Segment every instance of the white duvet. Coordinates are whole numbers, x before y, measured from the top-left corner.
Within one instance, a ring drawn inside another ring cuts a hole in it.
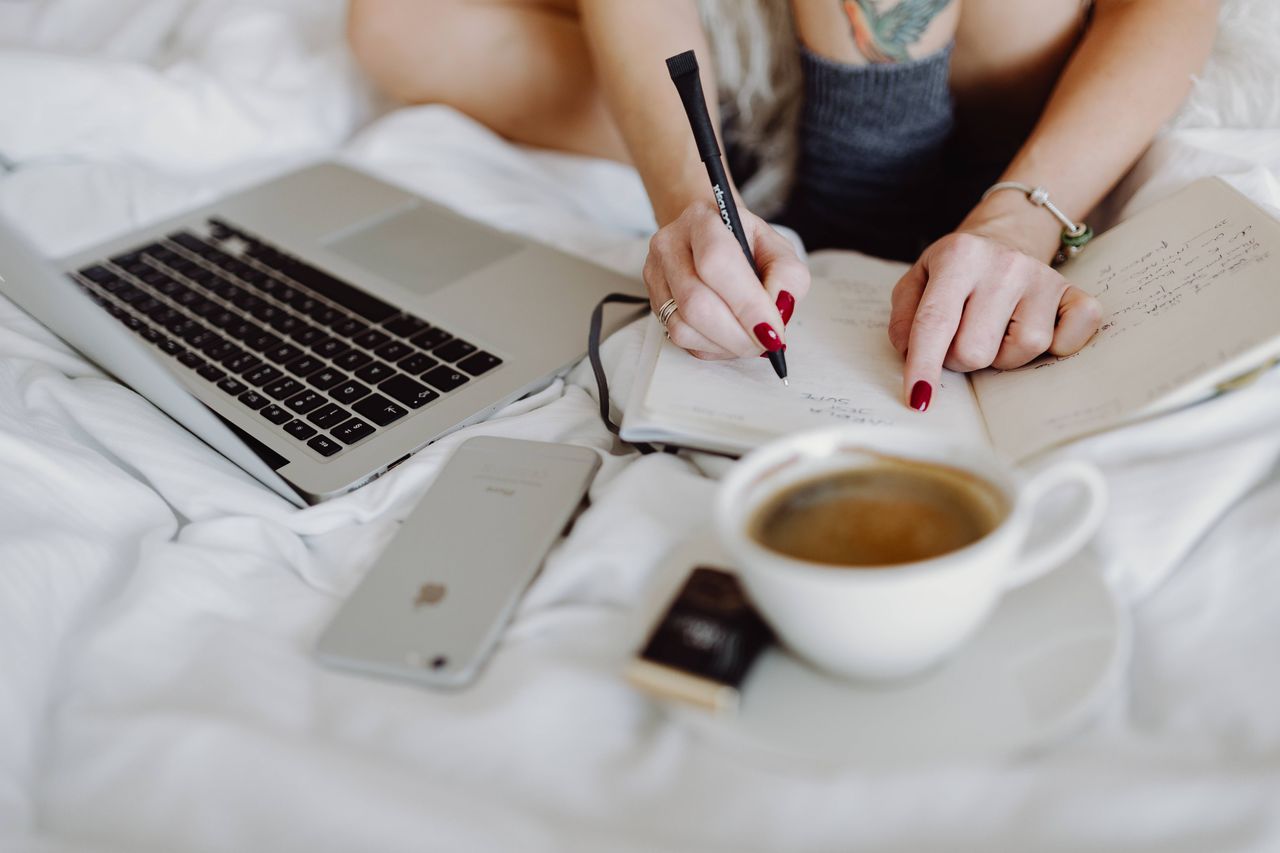
[[[639,457],[617,448],[599,422],[585,370],[411,460],[392,475],[326,505],[297,511],[250,480],[129,391],[109,381],[6,301],[0,300],[0,850],[438,850],[1011,850],[1259,851],[1280,849],[1280,475],[1280,376],[1211,403],[1073,447],[1106,471],[1116,507],[1095,544],[1137,624],[1129,677],[1094,727],[1034,759],[881,770],[777,771],[715,746],[627,687],[617,675],[635,637],[629,616],[665,552],[705,525],[713,483],[675,456]],[[0,2],[0,208],[53,255],[69,251],[328,151],[470,214],[636,272],[652,222],[636,175],[616,165],[518,149],[445,108],[406,109],[380,117],[340,46],[340,2],[162,2],[158,0]],[[588,511],[553,553],[483,678],[473,689],[449,695],[334,674],[310,661],[313,639],[454,446],[476,433],[579,443],[599,449],[605,462]],[[1219,174],[1259,201],[1280,206],[1280,139],[1275,42],[1280,3],[1231,2],[1217,57],[1183,114],[1121,187],[1115,216],[1202,174]],[[605,347],[617,399],[623,399],[640,337],[631,327]]]

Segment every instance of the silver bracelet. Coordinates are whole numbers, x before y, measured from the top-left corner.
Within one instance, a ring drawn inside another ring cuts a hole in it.
[[[1044,208],[1063,226],[1060,239],[1060,247],[1053,261],[1055,266],[1078,254],[1093,236],[1093,230],[1084,222],[1075,223],[1050,200],[1048,191],[1042,186],[1033,187],[1023,183],[1014,181],[1002,181],[993,185],[982,194],[980,201],[985,201],[987,197],[1000,190],[1016,190],[1023,193],[1032,204]]]

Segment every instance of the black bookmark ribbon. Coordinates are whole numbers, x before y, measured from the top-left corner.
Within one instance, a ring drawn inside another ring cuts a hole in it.
[[[635,305],[648,304],[648,298],[618,293],[612,293],[605,296],[593,309],[590,321],[587,352],[597,386],[601,419],[612,434],[620,437],[620,427],[610,418],[610,399],[608,382],[600,356],[600,348],[604,309],[607,305],[615,303]],[[659,451],[652,444],[635,441],[632,445],[642,454],[650,454]]]

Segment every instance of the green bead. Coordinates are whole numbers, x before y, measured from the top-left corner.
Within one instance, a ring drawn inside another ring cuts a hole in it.
[[[1091,227],[1085,225],[1082,232],[1076,235],[1072,235],[1068,230],[1064,228],[1061,235],[1061,242],[1064,247],[1069,247],[1078,249],[1084,246],[1093,236],[1093,231]]]

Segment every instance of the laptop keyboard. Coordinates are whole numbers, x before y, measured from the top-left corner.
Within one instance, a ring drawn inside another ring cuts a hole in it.
[[[157,349],[322,459],[333,457],[501,365],[501,359],[439,327],[406,313],[222,220],[210,218],[206,235],[184,230],[78,271],[70,277],[109,313]]]

